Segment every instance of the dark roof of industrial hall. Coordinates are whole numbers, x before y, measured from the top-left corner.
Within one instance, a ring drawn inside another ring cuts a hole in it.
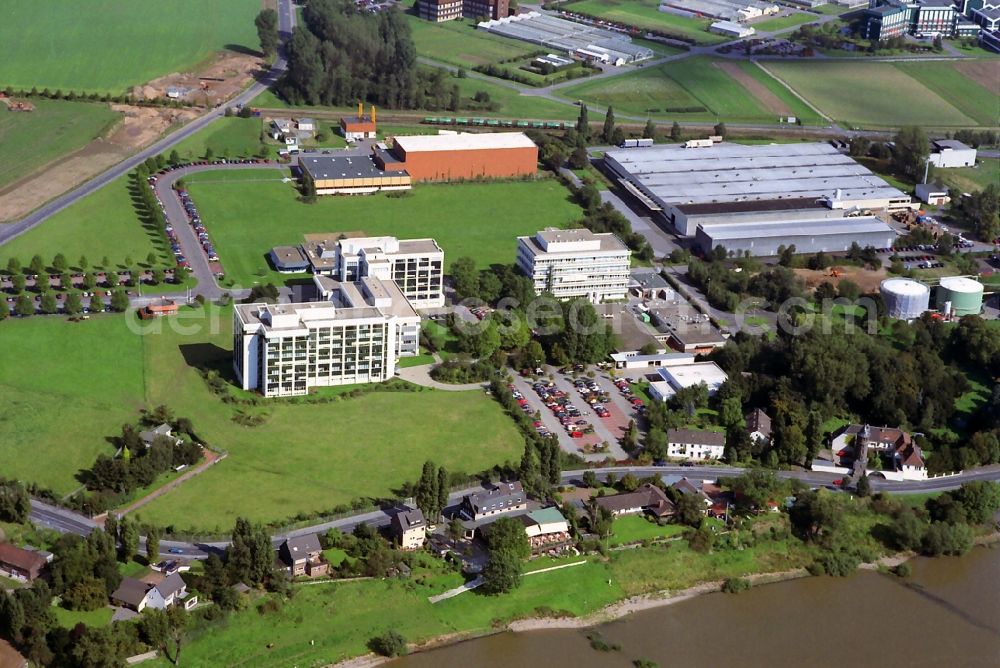
[[[819,201],[816,197],[757,200],[730,202],[691,203],[674,205],[678,210],[689,215],[752,212],[826,208]]]
[[[300,156],[299,161],[300,168],[306,171],[315,179],[356,178],[370,178],[388,176],[405,176],[409,174],[404,170],[381,170],[374,162],[370,156],[343,156],[322,155],[318,156]]]

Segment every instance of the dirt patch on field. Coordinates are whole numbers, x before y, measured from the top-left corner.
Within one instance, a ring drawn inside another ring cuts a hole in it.
[[[832,269],[824,270],[794,269],[795,274],[804,281],[807,289],[811,290],[827,280],[836,286],[843,280],[850,280],[859,286],[864,293],[877,292],[881,282],[887,278],[888,274],[884,267],[874,271],[859,267],[848,266],[844,267],[838,266],[833,268],[840,277],[832,275]]]
[[[714,64],[734,79],[751,93],[765,109],[777,115],[788,116],[793,114],[792,110],[778,97],[763,84],[744,71],[737,63],[727,62],[718,62]]]
[[[955,63],[955,67],[960,73],[976,82],[986,88],[995,95],[1000,95],[1000,61],[996,60],[977,60],[975,61],[965,61]]]
[[[185,122],[197,116],[197,111],[172,109],[138,107],[127,105],[111,105],[114,110],[122,113],[122,119],[111,131],[107,138],[96,139],[81,149],[67,156],[63,156],[25,177],[0,189],[0,221],[10,221],[18,219],[50,200],[80,184],[122,160],[129,155],[153,142],[175,123]]]
[[[162,97],[170,97],[188,104],[207,107],[213,107],[238,93],[266,68],[261,57],[248,54],[227,51],[218,54],[210,61],[205,63],[194,72],[169,74],[132,89],[131,94],[136,97],[151,99]]]

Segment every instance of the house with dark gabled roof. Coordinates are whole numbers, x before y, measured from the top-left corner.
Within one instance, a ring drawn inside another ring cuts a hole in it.
[[[305,535],[286,539],[279,549],[279,555],[281,560],[287,567],[290,574],[294,577],[298,576],[317,577],[327,575],[329,568],[329,563],[322,558],[322,548],[317,534],[312,533]]]
[[[407,550],[419,549],[425,543],[427,524],[424,515],[420,509],[407,508],[392,516],[391,523],[392,531],[402,549]]]
[[[520,482],[515,480],[514,482],[500,482],[481,492],[476,492],[465,496],[460,509],[460,515],[469,520],[477,521],[485,518],[515,511],[524,510],[527,506],[527,496]]]
[[[867,465],[869,451],[877,453],[883,465],[881,471],[869,471],[869,475],[874,475],[893,480],[922,480],[927,478],[926,464],[921,449],[913,440],[912,436],[900,428],[880,427],[864,424],[851,424],[840,429],[831,440],[831,449],[838,461],[845,465],[849,462],[860,461]]]
[[[759,444],[770,442],[772,431],[772,426],[771,419],[763,409],[759,408],[755,408],[745,416],[746,430],[749,435],[751,440]]]
[[[8,543],[1,543],[0,548],[0,575],[24,582],[31,582],[41,575],[47,564],[47,560],[45,556],[37,552],[21,548]]]
[[[187,596],[186,584],[179,574],[175,572],[169,575],[157,584],[147,582],[129,577],[124,577],[111,597],[113,603],[140,613],[146,608],[158,609],[163,610],[174,605],[180,604]],[[197,597],[192,597],[183,603],[185,608],[190,609],[197,601]]]
[[[725,433],[700,430],[672,429],[667,431],[667,457],[691,460],[723,459],[726,440]]]
[[[646,483],[633,492],[622,493],[611,496],[597,497],[595,503],[616,517],[624,515],[647,513],[657,518],[673,516],[675,509],[674,504],[658,486]]]

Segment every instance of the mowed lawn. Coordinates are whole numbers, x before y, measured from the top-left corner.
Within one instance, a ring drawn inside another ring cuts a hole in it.
[[[418,55],[438,61],[469,68],[527,55],[543,48],[523,41],[501,37],[476,28],[474,21],[465,19],[436,23],[420,19],[411,13],[407,13],[407,20],[411,27],[414,42]]]
[[[992,127],[1000,126],[1000,98],[981,84],[962,74],[953,63],[941,62],[917,63],[900,63],[894,64],[903,72],[919,81],[949,102],[960,111],[982,125]],[[1000,61],[993,61],[996,80],[1000,82]]]
[[[709,20],[683,16],[659,11],[657,0],[583,0],[563,5],[564,9],[643,28],[673,33],[692,39],[701,44],[712,44],[727,41],[726,37],[708,32]]]
[[[262,128],[262,118],[247,118],[231,117],[220,119],[175,145],[171,150],[176,150],[183,160],[196,160],[204,157],[206,149],[210,147],[217,157],[248,157],[254,155],[260,147],[260,135]]]
[[[759,32],[777,31],[797,26],[817,20],[818,16],[808,13],[795,11],[787,15],[771,18],[749,24]]]
[[[30,100],[35,106],[34,112],[10,112],[0,103],[0,188],[24,177],[59,157],[80,149],[110,128],[118,119],[120,114],[111,110],[107,104],[58,101],[37,98]]]
[[[976,122],[931,89],[891,63],[867,62],[792,62],[768,61],[764,66],[832,118],[850,124],[867,127],[888,127],[912,124],[930,127],[973,126]]]
[[[992,158],[978,159],[975,167],[942,169],[935,169],[934,177],[949,186],[957,188],[963,192],[972,192],[984,189],[992,184],[1000,187],[1000,159]]]
[[[141,518],[166,526],[228,530],[238,514],[262,521],[279,521],[302,512],[322,512],[361,496],[388,496],[401,483],[418,479],[423,462],[429,459],[452,470],[472,473],[517,458],[524,444],[513,424],[496,402],[478,391],[460,393],[436,391],[371,393],[358,398],[318,404],[267,403],[249,412],[266,416],[264,424],[250,429],[232,421],[235,410],[211,394],[198,372],[199,367],[231,369],[232,310],[224,309],[216,320],[198,317],[189,321],[202,331],[189,336],[166,327],[161,333],[144,336],[143,364],[150,404],[166,403],[179,414],[191,417],[199,434],[213,446],[230,452],[223,462],[140,510]]]
[[[113,448],[104,438],[118,434],[122,424],[135,418],[143,402],[144,386],[141,339],[127,331],[125,318],[110,315],[92,317],[87,321],[73,323],[61,317],[34,317],[21,320],[8,319],[0,324],[0,458],[4,462],[2,475],[36,483],[64,495],[80,485],[73,478],[80,469],[90,467],[99,453],[113,454]]]
[[[706,57],[694,57],[653,67],[645,67],[635,72],[607,79],[588,82],[560,90],[558,94],[567,99],[579,99],[605,106],[612,105],[616,111],[629,114],[697,120],[721,118],[736,121],[776,122],[776,114],[766,110],[750,91],[715,64],[713,59]],[[776,92],[783,100],[793,96]]]
[[[181,319],[157,320],[137,332],[124,316],[99,316],[74,324],[61,317],[40,317],[0,322],[0,348],[5,362],[0,366],[0,455],[5,463],[4,474],[66,493],[78,487],[73,475],[92,464],[98,454],[113,452],[105,437],[118,434],[122,423],[138,420],[141,407],[167,404],[177,415],[191,417],[201,439],[230,453],[224,461],[143,508],[140,516],[163,525],[227,531],[240,513],[259,521],[279,521],[302,512],[321,512],[361,496],[388,496],[402,482],[418,478],[423,461],[430,459],[453,470],[471,473],[518,458],[524,443],[510,419],[493,400],[479,392],[426,391],[370,394],[362,397],[318,404],[267,403],[250,411],[266,417],[263,425],[249,429],[232,421],[239,408],[226,404],[208,390],[199,368],[231,369],[232,310],[183,310]]]
[[[66,91],[122,93],[129,87],[172,72],[180,71],[229,46],[257,50],[258,42],[253,21],[261,6],[260,0],[92,0],[83,3],[73,0],[34,0],[30,2],[5,2],[0,13],[0,42],[3,46],[3,56],[0,60],[0,87],[62,89]]]
[[[363,232],[371,236],[392,235],[402,239],[429,237],[436,239],[445,252],[446,265],[465,255],[473,257],[482,268],[494,263],[511,264],[516,258],[516,236],[530,234],[549,226],[564,227],[583,216],[579,207],[569,201],[569,192],[555,179],[475,184],[416,185],[407,197],[390,197],[384,194],[349,197],[319,197],[315,205],[299,202],[295,184],[275,182],[191,181],[189,189],[220,255],[227,277],[243,285],[269,281],[281,282],[287,277],[272,271],[266,257],[273,246],[301,244],[304,234],[321,233]]]
[[[47,263],[58,253],[63,253],[73,267],[84,254],[91,266],[100,265],[106,256],[111,264],[125,267],[126,258],[131,257],[134,262],[144,262],[150,252],[156,253],[159,260],[164,266],[173,265],[173,258],[165,244],[162,232],[144,223],[139,217],[132,200],[129,176],[119,178],[54,215],[43,223],[8,242],[0,247],[0,262],[5,268],[8,258],[17,256],[25,267],[35,254],[40,254]]]

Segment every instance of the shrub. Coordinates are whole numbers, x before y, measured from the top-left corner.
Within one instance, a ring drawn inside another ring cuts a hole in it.
[[[591,648],[595,650],[605,652],[620,651],[621,647],[618,643],[610,643],[605,640],[601,634],[593,630],[586,635],[590,643]]]
[[[372,638],[368,644],[370,649],[377,654],[387,657],[394,657],[406,654],[406,640],[402,635],[392,629],[380,635]]]
[[[750,589],[752,585],[747,578],[729,578],[725,580],[720,590],[725,593],[736,594]]]
[[[911,566],[905,562],[898,565],[893,569],[893,573],[897,576],[902,578],[906,578],[910,576],[912,572]]]

